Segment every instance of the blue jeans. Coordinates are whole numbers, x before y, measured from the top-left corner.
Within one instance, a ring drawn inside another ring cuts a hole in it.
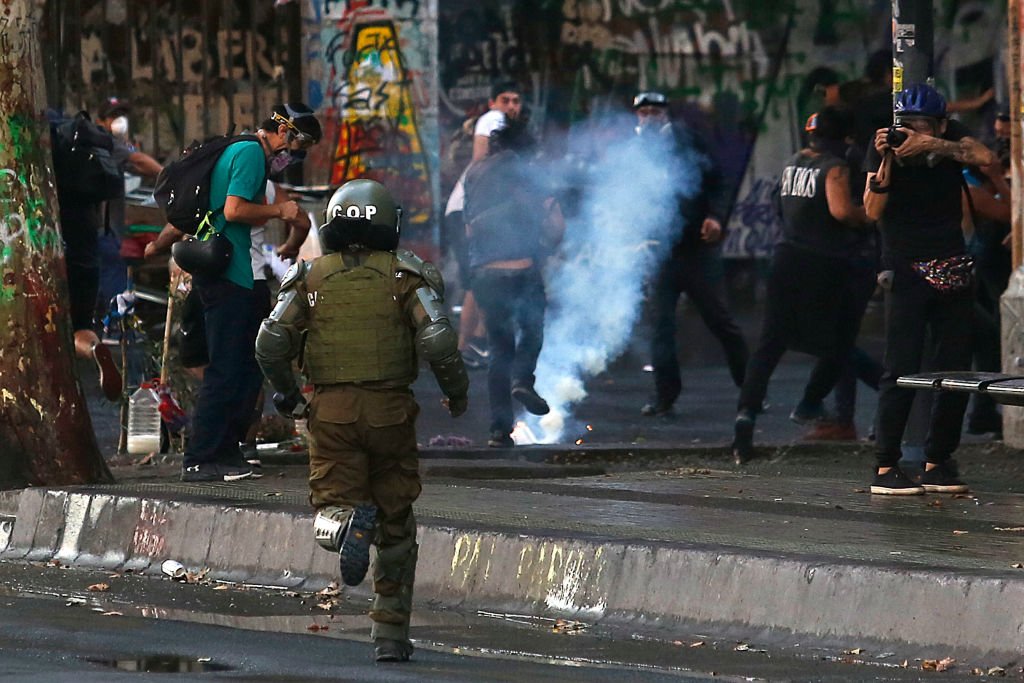
[[[209,359],[193,416],[192,429],[184,460],[185,466],[207,463],[237,464],[241,459],[239,444],[245,437],[262,383],[262,375],[255,359],[255,341],[261,320],[255,300],[256,292],[222,279],[194,285],[202,302]]]
[[[478,269],[472,273],[473,289],[477,302],[484,313],[491,358],[488,369],[488,392],[491,415],[490,430],[510,433],[513,427],[514,413],[511,398],[511,389],[516,386],[533,387],[536,366],[543,342],[543,332],[546,298],[543,279],[538,269],[532,267],[524,270]]]

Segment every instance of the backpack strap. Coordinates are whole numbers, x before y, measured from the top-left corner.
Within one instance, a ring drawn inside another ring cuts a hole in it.
[[[223,206],[215,210],[208,211],[196,231],[195,235],[196,239],[203,241],[207,240],[215,234],[219,234],[216,230],[214,224],[214,220],[216,216],[223,213],[224,209]],[[224,147],[225,152],[230,145],[240,142],[256,142],[260,143],[262,148],[259,137],[251,134],[244,134],[232,136],[235,126],[233,122],[229,129],[226,137],[233,137],[232,141]],[[269,177],[269,161],[265,162],[263,184],[265,185]]]

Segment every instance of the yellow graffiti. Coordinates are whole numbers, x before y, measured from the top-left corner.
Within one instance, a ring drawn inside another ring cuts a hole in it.
[[[517,581],[520,581],[524,572],[524,565],[526,561],[527,556],[531,554],[532,550],[529,546],[523,547],[520,553],[519,561],[517,569]]]
[[[479,536],[473,538],[469,535],[464,535],[457,539],[453,554],[451,566],[451,572],[450,576],[455,577],[457,571],[461,570],[462,575],[461,582],[463,586],[467,583],[474,567],[476,566],[479,560],[481,540]]]
[[[556,559],[558,563],[558,571],[561,571],[563,566],[562,559],[563,551],[561,547],[557,545],[554,545],[551,550],[550,563],[547,578],[549,582],[554,580],[556,573]]]
[[[490,550],[487,555],[487,559],[484,571],[484,581],[487,582],[489,578],[491,566],[491,559],[495,553],[496,542],[492,539]]]
[[[396,30],[392,21],[353,17],[352,39],[345,52],[348,66],[337,87],[335,101],[340,115],[339,128],[330,181],[336,185],[355,178],[369,177],[382,182],[399,198],[404,210],[404,220],[412,224],[425,224],[430,221],[433,206],[430,177],[412,98],[411,79],[403,63]]]

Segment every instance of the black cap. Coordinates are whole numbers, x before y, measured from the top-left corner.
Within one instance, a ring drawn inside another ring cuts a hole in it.
[[[668,107],[668,99],[663,93],[652,91],[642,92],[636,95],[633,100],[632,107],[635,109],[646,106]]]
[[[491,88],[490,97],[492,100],[498,97],[500,94],[508,92],[515,93],[522,93],[517,83],[510,80],[505,80],[493,84]]]
[[[293,127],[298,131],[310,137],[313,143],[319,142],[323,135],[322,128],[313,110],[302,102],[293,102],[273,106],[271,120],[281,123],[285,123],[289,128]]]
[[[128,114],[132,109],[131,105],[126,99],[112,96],[105,99],[98,109],[97,113],[97,117],[101,119],[109,119]]]
[[[1011,117],[1008,103],[1003,103],[998,106],[996,114],[996,118],[1001,121],[1006,122],[1010,121]]]

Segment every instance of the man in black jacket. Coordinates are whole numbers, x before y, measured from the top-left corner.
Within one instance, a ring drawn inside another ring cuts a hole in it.
[[[716,288],[711,270],[718,256],[715,245],[721,240],[726,209],[720,171],[690,131],[672,126],[668,116],[668,100],[662,93],[644,92],[634,98],[633,107],[638,119],[636,144],[641,152],[648,146],[671,145],[674,152],[689,151],[688,157],[699,159],[700,185],[695,194],[680,199],[678,221],[680,226],[678,236],[654,280],[651,299],[653,319],[651,354],[655,383],[655,397],[640,410],[644,416],[669,415],[682,387],[676,342],[676,307],[680,294],[686,293],[708,327],[723,345],[733,382],[741,387],[749,354],[748,347]],[[671,178],[670,182],[682,185],[682,179]]]

